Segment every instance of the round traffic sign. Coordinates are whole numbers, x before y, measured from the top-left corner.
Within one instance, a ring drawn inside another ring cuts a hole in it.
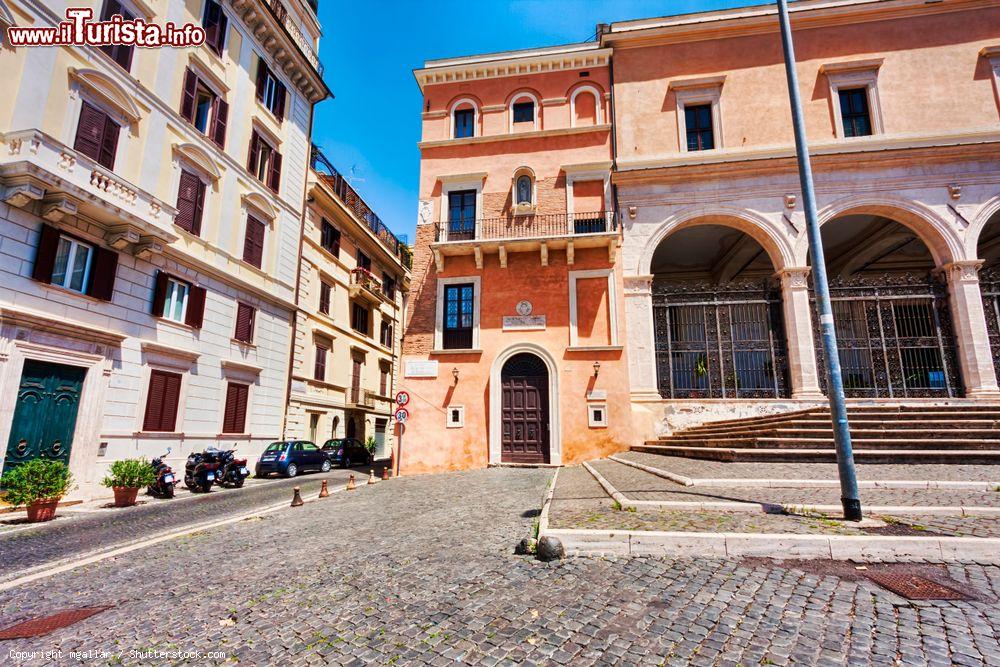
[[[406,405],[409,403],[410,399],[409,393],[406,391],[400,391],[396,394],[395,399],[396,403],[401,407]]]
[[[400,423],[404,423],[408,420],[409,414],[408,410],[404,408],[400,408],[395,411],[395,417],[396,421]]]

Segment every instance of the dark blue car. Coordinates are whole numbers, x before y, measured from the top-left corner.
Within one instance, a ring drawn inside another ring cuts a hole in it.
[[[276,473],[286,477],[294,477],[300,473],[310,471],[319,471],[326,472],[331,469],[331,464],[327,454],[312,442],[299,440],[272,442],[264,451],[256,464],[255,477],[262,477]]]

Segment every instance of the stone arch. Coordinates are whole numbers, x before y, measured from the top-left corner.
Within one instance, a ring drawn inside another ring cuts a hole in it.
[[[818,213],[820,226],[847,215],[876,215],[896,222],[910,229],[928,248],[937,267],[965,259],[966,255],[961,240],[948,224],[927,207],[917,202],[900,197],[881,195],[874,197],[860,197],[851,195],[833,202],[822,208]],[[801,265],[805,265],[808,255],[808,236],[803,234],[796,244],[795,251]]]
[[[998,194],[988,200],[981,206],[972,220],[967,230],[966,239],[966,249],[968,258],[978,258],[979,246],[983,231],[990,222],[992,220],[1000,214],[1000,194]]]
[[[480,99],[473,95],[461,94],[448,103],[449,129],[448,139],[455,138],[455,112],[460,107],[467,104],[471,106],[473,110],[473,137],[481,136],[482,131],[480,125],[482,103]]]
[[[682,213],[663,221],[647,242],[635,267],[636,275],[650,275],[653,257],[660,244],[670,235],[684,228],[700,225],[721,225],[742,231],[759,243],[768,255],[776,271],[795,265],[792,245],[775,223],[755,213],[739,209],[719,208],[710,208]]]
[[[519,342],[509,346],[495,357],[490,370],[489,395],[489,463],[494,464],[501,462],[501,396],[502,370],[508,360],[520,353],[530,353],[540,358],[547,368],[549,385],[549,463],[553,465],[562,465],[561,418],[559,384],[559,370],[555,359],[547,349],[535,343]]]

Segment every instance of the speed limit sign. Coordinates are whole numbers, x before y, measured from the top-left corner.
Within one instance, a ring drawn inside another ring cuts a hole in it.
[[[409,412],[404,408],[400,408],[395,411],[395,420],[400,423],[406,423],[409,416]]]
[[[406,405],[409,403],[410,399],[409,393],[405,391],[399,391],[396,395],[395,400],[397,404],[401,407]]]

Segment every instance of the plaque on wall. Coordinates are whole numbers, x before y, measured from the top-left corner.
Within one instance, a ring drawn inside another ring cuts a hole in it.
[[[517,315],[519,316],[504,316],[502,320],[502,330],[514,330],[518,331],[531,330],[544,330],[546,327],[546,316]]]
[[[439,361],[406,361],[404,365],[404,377],[413,378],[437,378]]]

